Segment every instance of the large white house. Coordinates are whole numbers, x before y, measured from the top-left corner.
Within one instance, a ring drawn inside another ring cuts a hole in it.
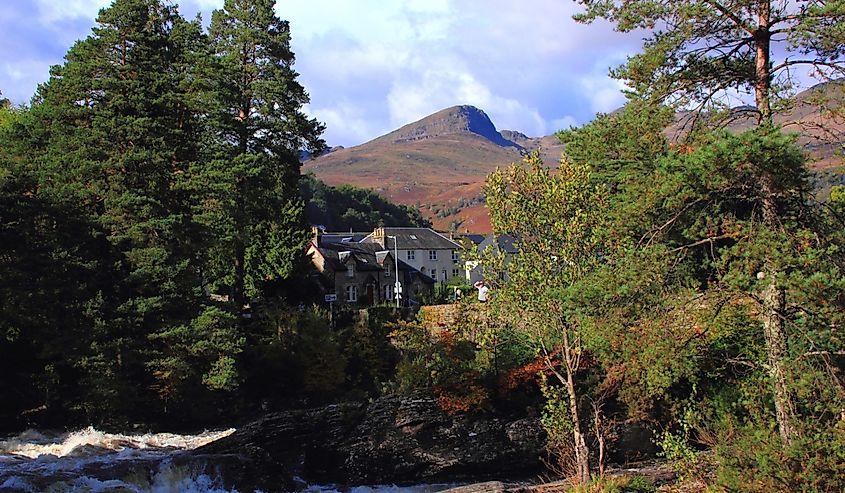
[[[371,233],[362,239],[360,243],[377,243],[386,250],[391,252],[398,251],[398,259],[412,267],[436,282],[446,282],[455,277],[465,277],[465,270],[459,254],[463,248],[460,244],[429,228],[405,227],[385,227],[376,229]]]

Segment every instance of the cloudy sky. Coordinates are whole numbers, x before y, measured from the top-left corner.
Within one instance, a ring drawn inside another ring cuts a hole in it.
[[[568,0],[279,0],[277,7],[278,16],[291,22],[297,72],[312,98],[307,112],[327,124],[326,139],[329,145],[354,146],[448,106],[470,104],[485,110],[499,129],[518,130],[530,136],[548,135],[558,129],[588,122],[596,112],[613,110],[623,103],[619,83],[607,77],[608,68],[619,64],[639,49],[639,37],[614,33],[608,24],[578,25],[570,19],[578,6]],[[50,65],[59,64],[73,42],[89,34],[98,10],[111,0],[0,0],[0,91],[16,103],[28,103],[38,83],[46,81]],[[199,12],[207,24],[212,9],[222,6],[223,0],[180,0],[180,12],[190,19]]]

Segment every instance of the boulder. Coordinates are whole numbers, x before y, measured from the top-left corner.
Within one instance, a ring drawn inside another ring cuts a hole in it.
[[[441,410],[432,397],[416,396],[384,396],[368,404],[342,404],[313,409],[273,413],[240,429],[233,434],[198,449],[192,453],[209,456],[219,454],[238,455],[247,447],[260,457],[266,482],[257,486],[269,491],[279,491],[275,485],[289,484],[290,475],[284,483],[279,475],[293,474],[311,483],[367,484],[386,483],[412,483],[483,478],[520,476],[538,472],[541,467],[540,456],[546,438],[538,418],[514,420],[491,413],[449,415]],[[267,470],[268,464],[277,464],[278,475]]]

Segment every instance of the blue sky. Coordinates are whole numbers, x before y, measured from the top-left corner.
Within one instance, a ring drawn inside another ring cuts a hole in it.
[[[640,37],[615,33],[608,24],[580,25],[571,20],[577,4],[564,0],[411,0],[386,2],[382,0],[279,0],[277,7],[278,16],[291,22],[296,68],[312,99],[305,111],[327,124],[325,136],[328,145],[357,145],[441,109],[458,104],[471,104],[485,110],[499,129],[517,130],[532,136],[547,135],[559,129],[588,122],[597,111],[611,111],[622,104],[621,85],[607,76],[608,68],[619,64],[639,49]],[[0,91],[15,103],[27,103],[38,85],[47,79],[49,66],[60,63],[73,41],[88,36],[98,11],[110,0],[1,0],[0,5]],[[212,9],[222,6],[223,0],[179,0],[181,14],[190,19],[199,12],[207,24]]]

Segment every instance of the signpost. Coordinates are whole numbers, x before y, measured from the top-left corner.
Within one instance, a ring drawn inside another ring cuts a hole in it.
[[[394,241],[394,250],[395,272],[396,280],[394,288],[397,309],[400,307],[401,293],[402,289],[399,279],[398,256],[398,237],[393,235],[388,235],[388,238],[392,238]]]
[[[335,301],[337,301],[337,294],[326,294],[324,297],[325,302],[329,303],[330,307],[330,329],[332,330],[334,329],[333,310],[333,305]]]
[[[397,303],[397,307],[399,307],[401,299],[402,299],[402,286],[401,282],[397,279],[395,283],[394,288],[395,298]]]

